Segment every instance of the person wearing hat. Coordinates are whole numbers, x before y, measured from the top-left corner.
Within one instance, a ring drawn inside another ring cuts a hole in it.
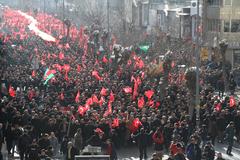
[[[226,136],[226,141],[227,139],[228,145],[227,151],[226,153],[231,156],[232,156],[231,151],[232,153],[232,148],[234,140],[235,130],[234,123],[235,122],[231,121],[226,128],[225,132]]]

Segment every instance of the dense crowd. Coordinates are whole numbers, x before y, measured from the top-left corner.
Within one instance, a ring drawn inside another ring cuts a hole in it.
[[[117,152],[119,148],[131,146],[136,142],[139,149],[140,159],[145,159],[150,155],[147,155],[147,147],[153,145],[155,152],[151,158],[155,160],[160,160],[165,152],[174,160],[183,160],[187,158],[191,160],[215,160],[214,146],[217,141],[221,143],[228,143],[227,154],[231,155],[235,135],[240,141],[240,113],[239,106],[232,96],[215,95],[216,91],[222,91],[223,80],[221,75],[215,86],[210,83],[208,75],[221,70],[221,65],[217,64],[214,69],[207,66],[202,66],[201,84],[200,127],[196,128],[196,111],[189,115],[189,110],[191,95],[189,88],[185,85],[183,73],[186,70],[178,67],[185,60],[185,68],[192,67],[192,53],[183,49],[170,48],[172,61],[166,86],[161,86],[164,74],[166,67],[158,67],[163,74],[157,75],[149,75],[146,67],[151,66],[158,66],[159,61],[135,47],[126,49],[115,44],[116,40],[112,38],[110,43],[106,41],[107,33],[100,27],[94,25],[88,28],[82,28],[78,29],[72,24],[69,31],[68,37],[64,36],[67,31],[67,26],[63,32],[62,22],[52,16],[40,13],[30,13],[38,22],[39,29],[56,37],[56,42],[49,42],[41,38],[28,28],[29,22],[24,16],[6,7],[1,25],[1,56],[0,60],[1,88],[0,121],[0,150],[5,142],[9,156],[13,156],[15,150],[19,153],[21,160],[25,158],[31,160],[50,159],[63,154],[64,159],[71,160],[88,145],[102,147],[104,154],[110,155],[112,159],[117,159]],[[233,94],[236,86],[233,78],[229,75],[230,86]],[[216,153],[217,160],[221,160],[221,153]]]

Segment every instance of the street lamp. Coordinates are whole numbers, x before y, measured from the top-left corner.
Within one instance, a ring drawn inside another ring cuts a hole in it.
[[[228,47],[228,43],[226,39],[224,39],[219,42],[221,57],[222,55],[222,67],[224,82],[224,91],[226,92],[228,89],[227,79],[226,68],[226,51]]]

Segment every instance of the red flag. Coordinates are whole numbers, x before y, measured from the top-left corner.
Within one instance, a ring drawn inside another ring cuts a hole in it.
[[[60,52],[59,55],[59,59],[62,60],[63,60],[65,56],[64,57],[64,53]]]
[[[81,70],[81,66],[79,65],[77,65],[77,72],[79,73]]]
[[[152,90],[147,90],[149,91],[145,91],[145,96],[149,99],[151,99],[154,93],[154,91]]]
[[[153,107],[154,105],[154,101],[150,99],[149,98],[148,104],[147,102],[148,106]]]
[[[235,105],[235,100],[233,96],[230,96],[230,100],[229,98],[230,102],[230,107],[234,107]]]
[[[80,96],[80,92],[78,90],[76,97],[75,98],[75,102],[78,103],[80,102],[80,98],[79,100]]]
[[[131,94],[132,92],[132,88],[128,86],[124,88],[123,87],[123,91],[128,94]]]
[[[100,77],[98,71],[92,71],[92,77],[93,75],[96,79],[101,81],[102,79],[102,77]]]
[[[35,70],[33,70],[32,73],[32,77],[35,77],[36,75]]]
[[[132,125],[133,129],[133,132],[136,132],[142,124],[138,118],[135,118],[133,121]]]
[[[64,63],[63,68],[66,72],[67,74],[70,70],[70,65],[69,64],[65,64]]]
[[[218,112],[221,111],[221,103],[219,103],[215,105],[215,107]]]
[[[108,106],[108,114],[112,114],[112,103],[113,102],[109,101]]]
[[[104,97],[101,97],[99,101],[99,105],[102,106],[105,101]]]
[[[102,96],[106,96],[107,94],[107,89],[103,87],[102,88],[100,94]]]
[[[88,98],[86,102],[86,104],[90,106],[93,105],[93,101],[92,98]]]
[[[56,74],[56,70],[51,70],[49,69],[44,76],[43,79],[46,80],[49,75],[52,74]]]
[[[119,126],[119,120],[120,119],[116,118],[114,119],[113,120],[112,127],[115,128]]]
[[[62,66],[58,64],[55,64],[52,66],[61,72],[62,68]]]
[[[92,99],[93,103],[99,103],[99,101],[96,95],[94,95],[96,94],[92,95]]]
[[[87,109],[81,106],[79,106],[78,109],[79,114],[82,116],[85,114],[86,110]]]
[[[10,85],[9,88],[9,94],[11,97],[15,97],[16,95],[16,93],[13,87]]]
[[[143,108],[145,104],[144,97],[140,97],[139,99],[138,97],[138,108],[141,109]]]
[[[158,109],[160,107],[161,103],[160,102],[156,102],[156,109]]]
[[[133,99],[134,101],[137,96],[138,94],[138,87],[141,83],[141,81],[139,77],[138,76],[136,80],[132,75],[132,78],[130,78],[134,80],[134,86],[133,95]]]
[[[107,62],[108,64],[108,59],[104,56],[102,60],[102,62],[106,64]]]
[[[115,98],[113,92],[111,91],[110,95],[109,102],[114,102]]]

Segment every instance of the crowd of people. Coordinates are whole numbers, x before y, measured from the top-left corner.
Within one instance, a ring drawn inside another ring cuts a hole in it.
[[[140,160],[150,158],[146,148],[153,145],[155,153],[151,156],[153,160],[161,160],[164,153],[169,155],[169,159],[178,160],[199,160],[203,159],[208,160],[223,160],[221,153],[215,153],[214,147],[215,143],[228,143],[227,154],[231,156],[235,136],[240,142],[240,114],[239,105],[232,96],[215,95],[218,88],[208,83],[207,73],[221,70],[221,65],[213,69],[202,65],[201,85],[200,124],[197,128],[196,111],[189,115],[190,91],[184,82],[183,69],[179,69],[178,65],[182,65],[179,56],[191,58],[192,53],[183,49],[170,48],[172,58],[170,76],[166,86],[161,87],[163,74],[148,76],[147,64],[155,64],[160,62],[136,47],[125,48],[117,45],[114,37],[110,42],[106,42],[107,33],[100,27],[94,25],[88,28],[77,28],[72,24],[69,29],[65,26],[63,31],[62,22],[53,16],[41,13],[27,13],[37,20],[39,29],[55,37],[56,41],[49,41],[45,40],[28,28],[29,20],[18,12],[9,8],[5,8],[1,25],[1,50],[0,61],[1,87],[0,120],[0,151],[5,142],[9,157],[13,156],[14,152],[18,152],[21,160],[26,159],[32,160],[45,159],[51,159],[61,154],[64,159],[73,160],[75,155],[82,153],[84,147],[89,145],[101,147],[104,154],[109,154],[111,159],[118,159],[118,149],[136,144],[139,148]],[[187,62],[185,68],[191,67],[192,62]],[[166,72],[163,67],[159,67],[160,72]]]

